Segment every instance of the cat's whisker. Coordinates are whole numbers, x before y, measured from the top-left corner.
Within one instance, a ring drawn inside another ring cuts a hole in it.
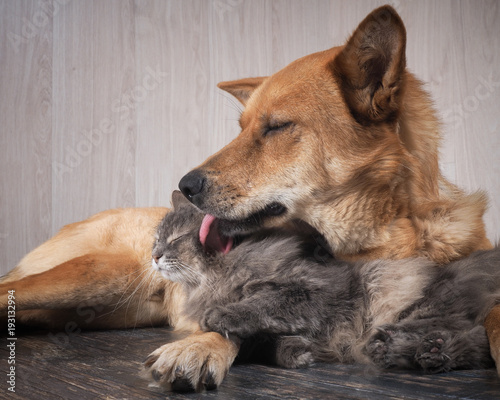
[[[185,264],[181,264],[180,262],[176,264],[176,267],[181,270],[184,274],[184,276],[188,282],[188,283],[195,284],[199,284],[202,277],[202,274],[201,274],[197,271],[191,267]]]
[[[108,312],[101,315],[101,317],[112,314],[114,313],[126,303],[129,303],[131,300],[131,296],[133,295],[130,295],[125,298],[123,297],[126,295],[127,291],[139,277],[148,272],[144,269],[140,269],[136,272],[138,276],[125,287],[120,297],[116,303],[115,304],[114,308]],[[128,274],[127,277],[135,274]]]
[[[135,279],[131,280],[128,284],[123,290],[122,294],[118,300],[115,305],[115,308],[109,313],[112,313],[116,311],[119,307],[122,302],[123,297],[125,296],[128,290],[136,281],[138,279],[145,273],[145,269],[140,269],[136,270],[132,273],[124,276],[127,278],[136,275]],[[128,299],[124,300],[127,301],[127,300]]]
[[[198,284],[201,286],[204,286],[214,293],[216,293],[217,292],[215,284],[204,274],[196,270],[192,267],[186,264],[179,261],[179,265],[185,270],[188,271],[197,276],[198,279],[191,281],[191,283]]]
[[[167,267],[175,269],[182,273],[186,282],[190,284],[196,285],[200,284],[201,278],[203,278],[203,274],[198,271],[194,268],[183,262],[177,258],[164,258],[161,260]]]
[[[127,303],[127,309],[125,312],[125,316],[127,313],[127,311],[131,303],[133,302],[135,294],[140,290],[140,296],[142,301],[143,295],[148,296],[148,294],[152,293],[154,289],[154,280],[161,276],[158,272],[153,269],[150,262],[146,262],[133,274],[129,274],[126,276],[130,276],[137,274],[136,278],[130,282],[124,290],[119,300],[115,303],[115,307],[107,313],[103,314],[104,315],[112,314],[122,307]],[[125,297],[129,288],[136,282],[140,277],[141,279],[140,281],[136,286],[132,293],[129,294]],[[138,308],[137,313],[141,311]],[[141,300],[138,304],[142,304]],[[157,275],[156,277],[153,275]],[[136,317],[136,321],[138,320]]]
[[[141,282],[141,286],[145,285],[146,287],[143,288],[140,293],[140,300],[139,304],[147,303],[142,301],[143,296],[144,294],[145,300],[153,293],[153,292],[155,288],[154,283],[156,271],[152,268],[148,268],[148,272]],[[141,319],[140,318],[139,314],[144,311],[139,306],[136,311],[136,316],[135,321],[139,321]]]
[[[216,290],[216,285],[212,281],[208,279],[204,279],[202,282],[202,285],[206,286],[213,294],[218,293],[217,288]]]
[[[204,286],[208,287],[211,291],[215,292],[215,288],[212,282],[209,281],[204,274],[198,271],[194,268],[185,263],[178,261],[178,266],[182,267],[184,271],[189,273],[190,274],[185,274],[186,277],[191,280],[190,282],[194,284],[204,285]]]
[[[149,273],[152,268],[142,268],[135,278],[135,279],[130,282],[124,290],[122,295],[116,304],[114,310],[111,312],[115,312],[119,308],[126,304],[130,304],[131,299],[133,298],[135,294],[144,283]],[[142,278],[138,283],[133,291],[128,296],[124,298],[127,292],[141,276]]]
[[[127,301],[127,306],[126,313],[127,313],[129,308],[132,303],[132,301],[131,301],[138,291],[140,295],[140,299],[142,299],[142,295],[143,291],[139,292],[146,284],[150,279],[151,269],[146,269],[145,271],[145,275],[138,284],[135,289],[128,298]],[[142,304],[141,300],[138,304]]]
[[[128,313],[128,309],[133,303],[133,297],[138,293],[139,299],[138,304],[143,304],[147,303],[147,299],[152,293],[154,289],[154,276],[157,272],[151,268],[148,268],[146,274],[141,281],[132,295],[133,296],[129,296],[129,300],[127,306],[126,313]],[[140,313],[144,311],[144,310],[137,306],[136,311],[136,316],[135,321],[140,321],[141,319],[139,316]]]

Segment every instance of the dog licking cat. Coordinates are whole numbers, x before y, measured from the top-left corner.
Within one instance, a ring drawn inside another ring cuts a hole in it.
[[[199,324],[203,330],[217,332],[256,352],[266,352],[269,361],[288,368],[305,367],[316,361],[372,363],[383,368],[411,368],[433,373],[459,369],[485,368],[493,366],[483,322],[488,312],[500,299],[500,249],[476,252],[467,258],[441,267],[423,258],[395,261],[383,260],[351,263],[330,258],[319,243],[283,230],[267,231],[245,237],[228,252],[215,251],[200,234],[200,227],[206,217],[179,192],[174,192],[172,198],[174,210],[166,215],[158,227],[153,253],[153,267],[168,279],[181,284],[186,294],[184,314]],[[172,379],[167,372],[154,374],[159,381]],[[146,368],[152,364],[154,356],[145,362]]]

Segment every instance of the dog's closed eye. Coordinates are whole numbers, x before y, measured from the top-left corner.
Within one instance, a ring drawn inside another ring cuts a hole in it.
[[[272,121],[267,124],[264,128],[263,136],[265,137],[271,135],[279,133],[285,131],[293,126],[293,122],[289,121],[277,122],[279,121]]]

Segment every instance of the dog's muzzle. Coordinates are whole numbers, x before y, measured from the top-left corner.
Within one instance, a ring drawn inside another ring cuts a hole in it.
[[[258,230],[272,219],[279,217],[287,213],[287,208],[279,202],[274,201],[258,209],[253,210],[251,203],[242,208],[247,210],[247,214],[235,217],[231,214],[233,206],[227,202],[218,190],[214,190],[213,184],[207,176],[207,172],[201,169],[195,169],[184,176],[179,183],[179,188],[185,197],[192,203],[202,211],[211,217],[217,223],[209,224],[205,224],[210,228],[213,226],[217,229],[206,229],[200,237],[206,238],[205,232],[217,231],[217,235],[211,235],[214,237],[219,236],[222,238],[231,238],[237,235],[249,234]],[[217,199],[212,198],[214,194],[220,197]],[[225,243],[223,239],[219,243]]]

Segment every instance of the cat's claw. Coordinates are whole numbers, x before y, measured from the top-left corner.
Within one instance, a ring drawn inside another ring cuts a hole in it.
[[[256,332],[256,324],[249,322],[251,318],[251,313],[233,309],[229,306],[227,307],[215,307],[206,311],[200,323],[201,327],[204,331],[210,331],[217,332],[230,340],[232,335],[241,338],[247,338]]]

